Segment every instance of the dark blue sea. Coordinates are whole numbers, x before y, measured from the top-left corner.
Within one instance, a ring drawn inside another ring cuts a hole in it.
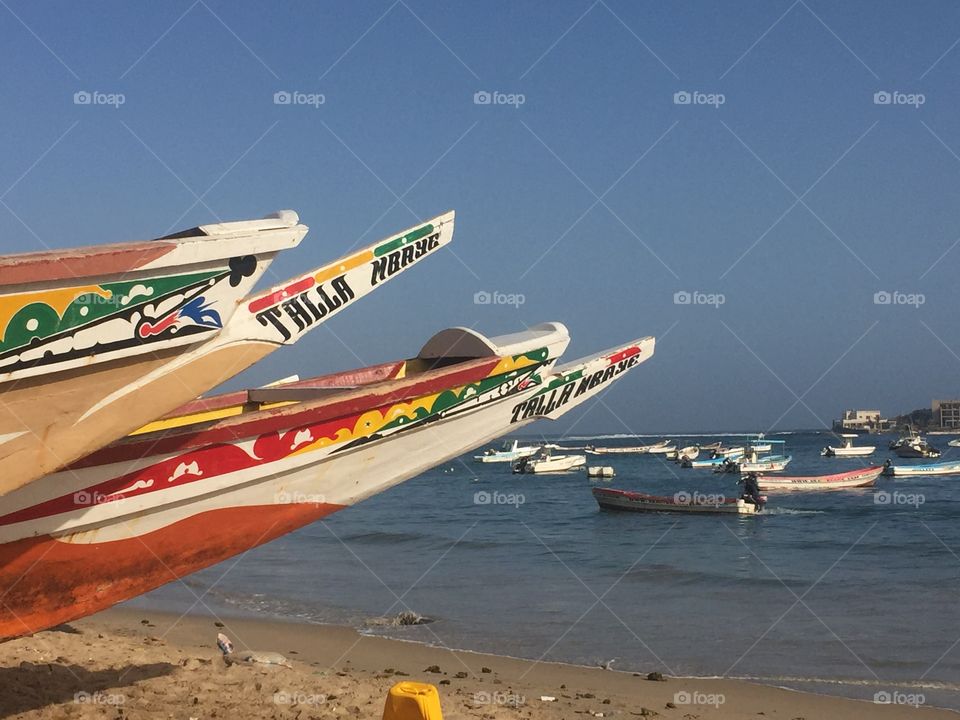
[[[349,624],[367,632],[459,648],[537,659],[595,665],[615,658],[614,669],[681,675],[743,677],[792,688],[863,698],[894,691],[922,695],[927,704],[960,709],[960,477],[880,480],[877,488],[829,493],[773,495],[763,516],[748,517],[599,512],[584,472],[542,476],[512,475],[508,464],[478,464],[469,454],[321,522],[134,601],[137,606],[224,613],[267,615],[320,623]],[[589,464],[614,465],[618,477],[602,484],[669,495],[682,491],[736,495],[736,476],[680,468],[656,455],[589,457]],[[871,459],[822,458],[818,451],[833,438],[828,432],[772,433],[794,458],[786,474],[823,474],[884,462],[889,436],[867,436],[856,442],[879,446]],[[562,445],[634,445],[652,441],[650,437],[594,436],[559,439]],[[408,609],[435,620],[427,625],[395,627],[370,622]],[[673,436],[682,445],[721,440],[733,445],[737,438],[719,435]],[[946,437],[930,437],[948,459],[960,459],[960,449],[946,448]]]

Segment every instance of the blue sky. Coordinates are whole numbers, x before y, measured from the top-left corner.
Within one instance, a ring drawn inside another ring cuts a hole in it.
[[[625,2],[621,0],[543,3],[390,2],[265,4],[217,1],[83,3],[5,0],[0,5],[3,161],[0,165],[0,249],[11,252],[149,237],[210,220],[255,217],[279,208],[294,207],[311,230],[303,244],[274,263],[275,280],[336,257],[357,241],[371,241],[452,207],[459,212],[453,252],[445,252],[363,301],[287,352],[278,353],[232,383],[252,385],[294,372],[309,375],[412,354],[433,331],[458,323],[496,334],[551,319],[566,322],[573,336],[571,358],[647,333],[659,337],[657,355],[594,407],[549,430],[629,432],[813,427],[850,407],[878,407],[889,414],[928,404],[932,397],[960,397],[960,327],[957,323],[960,160],[960,5],[949,2]],[[523,293],[521,307],[475,305],[474,292]],[[277,91],[323,95],[323,104],[276,105]],[[123,95],[123,105],[74,104],[75,92]],[[476,104],[477,92],[499,93],[505,103]]]

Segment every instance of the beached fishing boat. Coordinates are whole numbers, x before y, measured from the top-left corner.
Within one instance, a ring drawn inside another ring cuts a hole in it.
[[[952,461],[936,463],[912,465],[892,465],[888,459],[882,468],[885,475],[898,477],[955,475],[960,474],[960,461]]]
[[[619,510],[639,512],[672,512],[702,514],[728,514],[751,515],[758,513],[756,506],[740,498],[723,498],[719,496],[693,494],[682,492],[671,497],[652,495],[624,490],[595,487],[591,492],[602,510]]]
[[[307,333],[445,245],[452,239],[454,216],[452,212],[393,236],[240,302],[236,290],[245,292],[262,271],[260,260],[246,256],[219,275],[200,282],[200,287],[170,295],[133,285],[123,294],[117,287],[110,291],[124,309],[124,299],[139,303],[144,293],[151,301],[141,311],[159,319],[144,326],[142,315],[127,317],[139,336],[208,337],[212,328],[203,333],[192,330],[196,323],[215,325],[217,332],[205,341],[181,347],[161,347],[131,359],[96,364],[62,373],[62,380],[42,376],[14,381],[0,395],[0,417],[7,418],[0,446],[0,460],[6,470],[0,477],[0,494],[11,491],[145,425],[235,376],[282,346],[294,344]],[[233,238],[234,228],[202,237],[212,246],[253,249],[278,246],[307,231],[292,213],[278,219],[241,224],[240,240]],[[215,291],[229,297],[230,312],[209,314],[207,305]],[[79,343],[84,329],[64,341]],[[120,323],[126,308],[113,319]]]
[[[161,363],[219,334],[238,309],[238,302],[250,291],[280,251],[298,246],[307,230],[293,211],[283,211],[263,219],[205,225],[155,240],[0,256],[0,459],[5,469],[0,482],[0,493],[22,485],[97,447],[93,444],[106,434],[103,444],[127,433],[130,427],[91,436],[76,422],[115,388],[128,385]],[[98,428],[112,428],[112,420],[107,413],[97,419]]]
[[[474,456],[474,460],[483,463],[491,463],[514,462],[522,458],[535,454],[542,447],[539,445],[522,445],[516,440],[504,442],[500,450],[489,449],[483,454]]]
[[[877,479],[883,470],[882,465],[830,475],[810,476],[768,476],[760,475],[757,480],[760,491],[824,491],[868,487],[874,485]]]
[[[827,457],[858,457],[869,456],[876,450],[876,446],[854,446],[852,442],[861,436],[857,434],[850,433],[840,434],[842,444],[840,447],[828,446],[821,450],[821,455]]]
[[[387,489],[434,466],[540,419],[555,419],[592,398],[654,354],[654,338],[647,338],[556,368],[555,362],[570,340],[564,326],[550,322],[513,335],[488,338],[466,328],[447,329],[431,338],[413,360],[386,363],[295,383],[198,400],[165,419],[165,428],[130,436],[0,499],[0,586],[5,592],[0,608],[0,640],[35,632],[100,610],[269,541]]]
[[[657,449],[668,447],[670,443],[667,439],[656,443],[636,446],[618,447],[596,447],[590,448],[586,451],[594,454],[647,454]]]

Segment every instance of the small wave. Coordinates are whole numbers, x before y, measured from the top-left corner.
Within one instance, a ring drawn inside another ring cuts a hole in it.
[[[419,614],[413,611],[405,610],[393,616],[369,618],[364,625],[378,627],[396,627],[420,625],[424,625],[434,622],[434,619]]]
[[[844,686],[881,687],[889,687],[893,686],[900,689],[934,690],[955,692],[960,691],[960,684],[934,681],[897,681],[877,679],[826,678],[818,677],[787,676],[728,676],[703,679],[726,679],[743,681],[760,682],[768,684],[787,683],[805,683]]]

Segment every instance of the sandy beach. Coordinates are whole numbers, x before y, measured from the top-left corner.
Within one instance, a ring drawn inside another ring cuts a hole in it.
[[[223,619],[223,628],[213,617],[168,615],[151,611],[115,609],[61,628],[8,642],[0,647],[0,716],[20,718],[380,718],[388,689],[397,682],[411,680],[437,685],[445,717],[491,720],[506,718],[641,717],[734,719],[739,718],[955,718],[957,714],[944,710],[878,704],[796,692],[737,681],[670,678],[651,680],[644,674],[530,661],[452,650],[361,635],[349,628],[247,619]],[[247,650],[282,654],[290,665],[227,664],[215,643],[221,631],[231,637],[238,655]]]

